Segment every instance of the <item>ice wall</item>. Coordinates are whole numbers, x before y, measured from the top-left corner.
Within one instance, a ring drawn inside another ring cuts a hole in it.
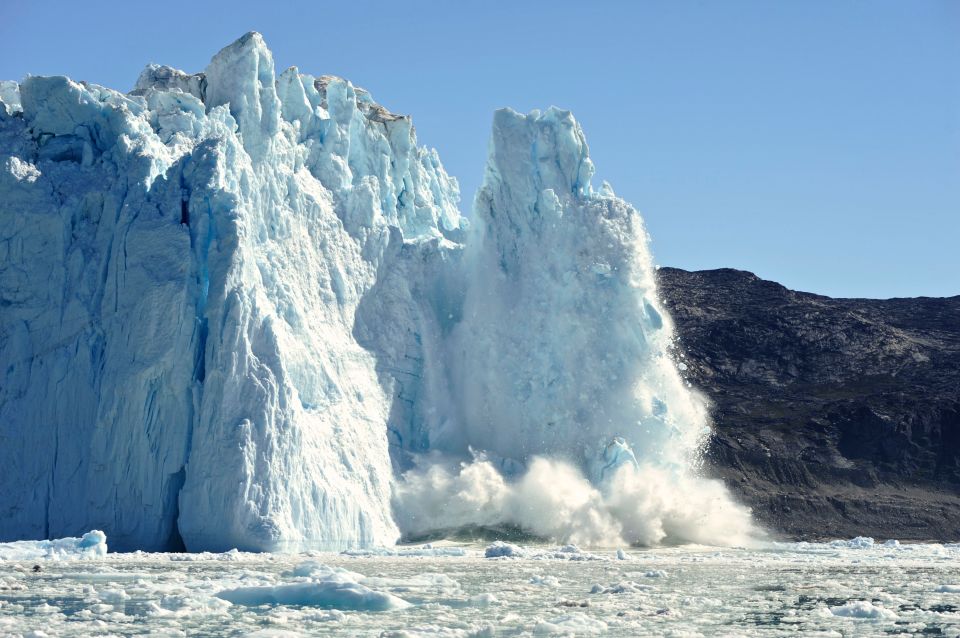
[[[685,387],[669,356],[670,322],[659,307],[643,221],[627,203],[590,185],[593,170],[581,130],[568,112],[497,113],[484,186],[476,200],[475,229],[459,217],[457,182],[446,174],[435,152],[417,146],[410,118],[391,113],[344,79],[308,76],[291,67],[276,77],[272,57],[260,36],[251,32],[218,53],[202,74],[148,65],[130,95],[56,76],[0,83],[0,472],[0,540],[50,538],[103,528],[115,549],[301,550],[392,544],[399,536],[464,525],[514,525],[544,536],[596,543],[742,539],[750,520],[718,484],[697,479],[690,466],[707,431],[705,406]]]
[[[356,342],[357,310],[404,251],[421,251],[436,259],[457,247],[443,237],[461,233],[456,182],[445,174],[434,152],[417,147],[409,118],[388,113],[361,90],[338,78],[313,78],[290,68],[276,79],[270,53],[259,34],[248,34],[216,55],[204,73],[189,75],[166,67],[148,66],[130,95],[56,76],[2,85],[0,117],[0,397],[0,539],[50,538],[97,528],[108,530],[114,548],[272,549],[390,544],[399,536],[390,509],[392,473],[385,425],[392,402],[392,382],[377,367],[376,355]]]

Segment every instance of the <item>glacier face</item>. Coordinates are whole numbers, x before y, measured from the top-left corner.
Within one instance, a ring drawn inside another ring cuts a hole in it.
[[[472,229],[458,213],[459,191],[433,151],[418,147],[410,118],[392,114],[344,79],[306,75],[291,67],[276,77],[272,56],[259,34],[249,33],[217,54],[202,74],[150,65],[129,95],[57,76],[0,83],[0,452],[0,539],[49,538],[104,528],[114,549],[323,549],[392,544],[400,535],[462,524],[513,524],[547,535],[606,541],[696,540],[695,525],[738,542],[749,528],[748,515],[729,500],[721,485],[695,478],[689,466],[707,430],[705,406],[684,385],[668,355],[671,325],[659,306],[641,217],[606,187],[595,193],[589,183],[593,170],[581,130],[568,112],[496,113],[491,154]],[[567,519],[598,521],[578,526],[532,514],[530,506],[559,481],[566,481]]]

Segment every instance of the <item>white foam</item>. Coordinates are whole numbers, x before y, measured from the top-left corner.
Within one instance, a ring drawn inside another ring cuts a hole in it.
[[[567,462],[535,457],[526,473],[509,483],[488,459],[463,464],[456,473],[439,464],[408,473],[397,487],[395,498],[397,517],[402,528],[413,533],[439,528],[479,525],[515,524],[534,534],[555,540],[597,546],[613,546],[625,544],[655,545],[668,537],[689,542],[738,545],[750,543],[755,530],[747,510],[731,501],[720,483],[704,481],[690,475],[652,466],[623,465],[600,487],[595,486],[576,468]]]

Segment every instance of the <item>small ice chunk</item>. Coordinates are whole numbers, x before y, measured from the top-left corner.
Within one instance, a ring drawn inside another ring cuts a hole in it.
[[[497,558],[501,557],[522,558],[527,554],[524,549],[516,545],[502,541],[497,541],[486,547],[484,555],[487,558]]]
[[[408,602],[389,593],[375,590],[355,582],[332,580],[317,581],[271,586],[245,587],[219,592],[217,597],[235,604],[246,606],[275,605],[293,605],[356,611],[385,611],[405,608],[411,606]]]
[[[251,586],[222,591],[216,596],[231,603],[247,606],[274,605],[298,605],[329,609],[367,611],[382,611],[408,607],[409,603],[387,592],[374,589],[360,581],[366,581],[375,586],[380,579],[366,579],[363,575],[340,568],[330,567],[316,561],[306,561],[297,565],[287,576],[311,580],[272,586]]]
[[[17,181],[31,183],[35,182],[41,175],[39,169],[32,163],[24,161],[19,158],[14,156],[7,157],[5,168]]]
[[[559,587],[559,581],[556,577],[552,576],[546,576],[536,575],[531,577],[529,581],[530,584],[545,586],[550,587]]]
[[[498,603],[499,601],[495,595],[491,593],[483,593],[470,597],[469,601],[472,606],[483,607]]]
[[[859,536],[849,540],[836,540],[831,542],[829,546],[836,548],[865,549],[871,548],[875,546],[874,538]]]
[[[62,610],[56,606],[50,605],[45,602],[35,607],[34,608],[34,614],[55,614],[60,612]]]
[[[617,549],[616,556],[618,560],[631,560],[632,557],[622,549]]]
[[[899,617],[895,612],[867,601],[855,601],[838,606],[830,607],[830,612],[835,616],[842,617],[888,621],[897,620]]]
[[[655,589],[648,585],[641,585],[632,581],[623,581],[606,587],[599,584],[594,584],[589,592],[592,594],[619,594],[638,593]]]
[[[349,549],[342,552],[343,555],[355,557],[377,556],[418,557],[462,557],[467,555],[467,550],[460,547],[433,547],[430,543],[419,547],[378,548],[362,549]]]
[[[341,568],[332,568],[318,561],[311,560],[300,563],[294,567],[291,575],[295,577],[304,577],[319,580],[334,580],[358,582],[365,577],[361,574]]]
[[[113,604],[121,604],[125,601],[130,599],[131,597],[124,589],[106,589],[99,592],[99,597],[103,602]]]
[[[945,584],[938,587],[935,591],[941,593],[960,593],[960,585]]]
[[[84,534],[81,538],[78,547],[82,550],[87,551],[91,551],[99,555],[105,555],[107,550],[106,539],[105,533],[99,530],[93,530]]]
[[[535,635],[595,635],[607,633],[608,625],[603,621],[593,618],[586,614],[578,612],[568,614],[540,622],[532,629]]]

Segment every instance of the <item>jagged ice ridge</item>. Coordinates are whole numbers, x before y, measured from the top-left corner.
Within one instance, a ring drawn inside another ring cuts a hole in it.
[[[708,428],[705,404],[685,385],[669,355],[673,327],[659,304],[641,216],[607,187],[592,189],[593,168],[582,131],[568,111],[496,112],[486,173],[470,226],[458,211],[458,183],[445,172],[435,151],[418,147],[409,117],[392,114],[346,80],[288,69],[276,77],[272,57],[260,34],[250,33],[219,52],[200,75],[150,64],[129,94],[59,76],[0,83],[0,472],[0,539],[54,537],[103,528],[115,549],[263,550],[336,549],[393,544],[400,536],[466,525],[515,525],[537,534],[585,543],[692,541],[740,543],[753,532],[747,511],[732,502],[721,484],[696,477],[693,465]]]

